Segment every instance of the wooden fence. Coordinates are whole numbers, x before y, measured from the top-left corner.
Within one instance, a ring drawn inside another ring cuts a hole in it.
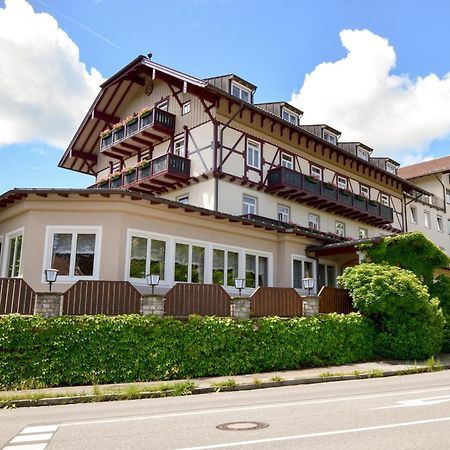
[[[303,301],[301,296],[292,288],[258,287],[251,297],[251,317],[278,316],[285,317],[296,316],[302,316],[302,305]]]
[[[165,294],[165,303],[164,307],[166,315],[178,317],[185,317],[191,314],[220,316],[224,317],[230,315],[230,297],[226,291],[220,285],[206,284],[182,283],[184,284],[177,284]]]
[[[330,313],[334,312],[339,313],[346,314],[356,311],[353,307],[351,298],[347,290],[338,288],[328,287],[322,287],[319,293],[320,298],[319,305],[319,313]]]
[[[80,280],[64,293],[63,304],[63,315],[81,315],[85,314],[92,315],[99,314],[112,315],[140,313],[140,301],[141,295],[133,285],[125,281],[84,281]]]
[[[35,293],[27,283],[22,278],[0,278],[0,315],[15,313],[27,315],[33,314]]]

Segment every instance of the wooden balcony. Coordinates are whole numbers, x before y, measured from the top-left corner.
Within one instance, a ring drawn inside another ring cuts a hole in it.
[[[166,190],[173,187],[178,182],[190,179],[190,160],[186,158],[173,154],[168,153],[149,161],[147,166],[137,167],[129,172],[114,176],[109,177],[106,181],[98,183],[92,187],[108,189],[129,189],[155,192]]]
[[[355,220],[374,225],[386,225],[393,222],[393,209],[389,207],[337,187],[313,178],[285,167],[278,167],[268,171],[268,192],[273,192],[280,196],[320,209]]]
[[[100,152],[108,156],[119,159],[127,158],[133,156],[143,149],[156,145],[174,134],[175,128],[175,115],[157,108],[153,108],[144,115],[136,117],[123,126],[115,129],[108,135],[100,138]]]

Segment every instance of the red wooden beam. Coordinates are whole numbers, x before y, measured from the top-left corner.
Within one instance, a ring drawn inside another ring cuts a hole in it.
[[[92,163],[97,164],[97,156],[93,154],[87,153],[77,150],[72,149],[70,152],[70,156],[73,157],[78,158],[89,161],[94,162]]]
[[[120,118],[116,116],[97,110],[94,109],[92,112],[91,119],[98,119],[103,121],[109,124],[113,124],[119,122],[120,122]]]

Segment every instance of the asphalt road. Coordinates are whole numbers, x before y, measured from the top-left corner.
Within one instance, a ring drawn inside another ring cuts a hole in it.
[[[338,382],[196,396],[34,408],[25,408],[0,411],[0,447],[10,450],[73,449],[208,449],[213,448],[262,449],[450,449],[450,371],[435,373],[363,380]],[[221,424],[225,430],[217,429]]]

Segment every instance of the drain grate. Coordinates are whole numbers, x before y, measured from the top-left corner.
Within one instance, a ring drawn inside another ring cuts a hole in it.
[[[225,423],[216,426],[217,429],[225,431],[242,431],[257,430],[267,428],[269,424],[262,422],[231,422]]]

